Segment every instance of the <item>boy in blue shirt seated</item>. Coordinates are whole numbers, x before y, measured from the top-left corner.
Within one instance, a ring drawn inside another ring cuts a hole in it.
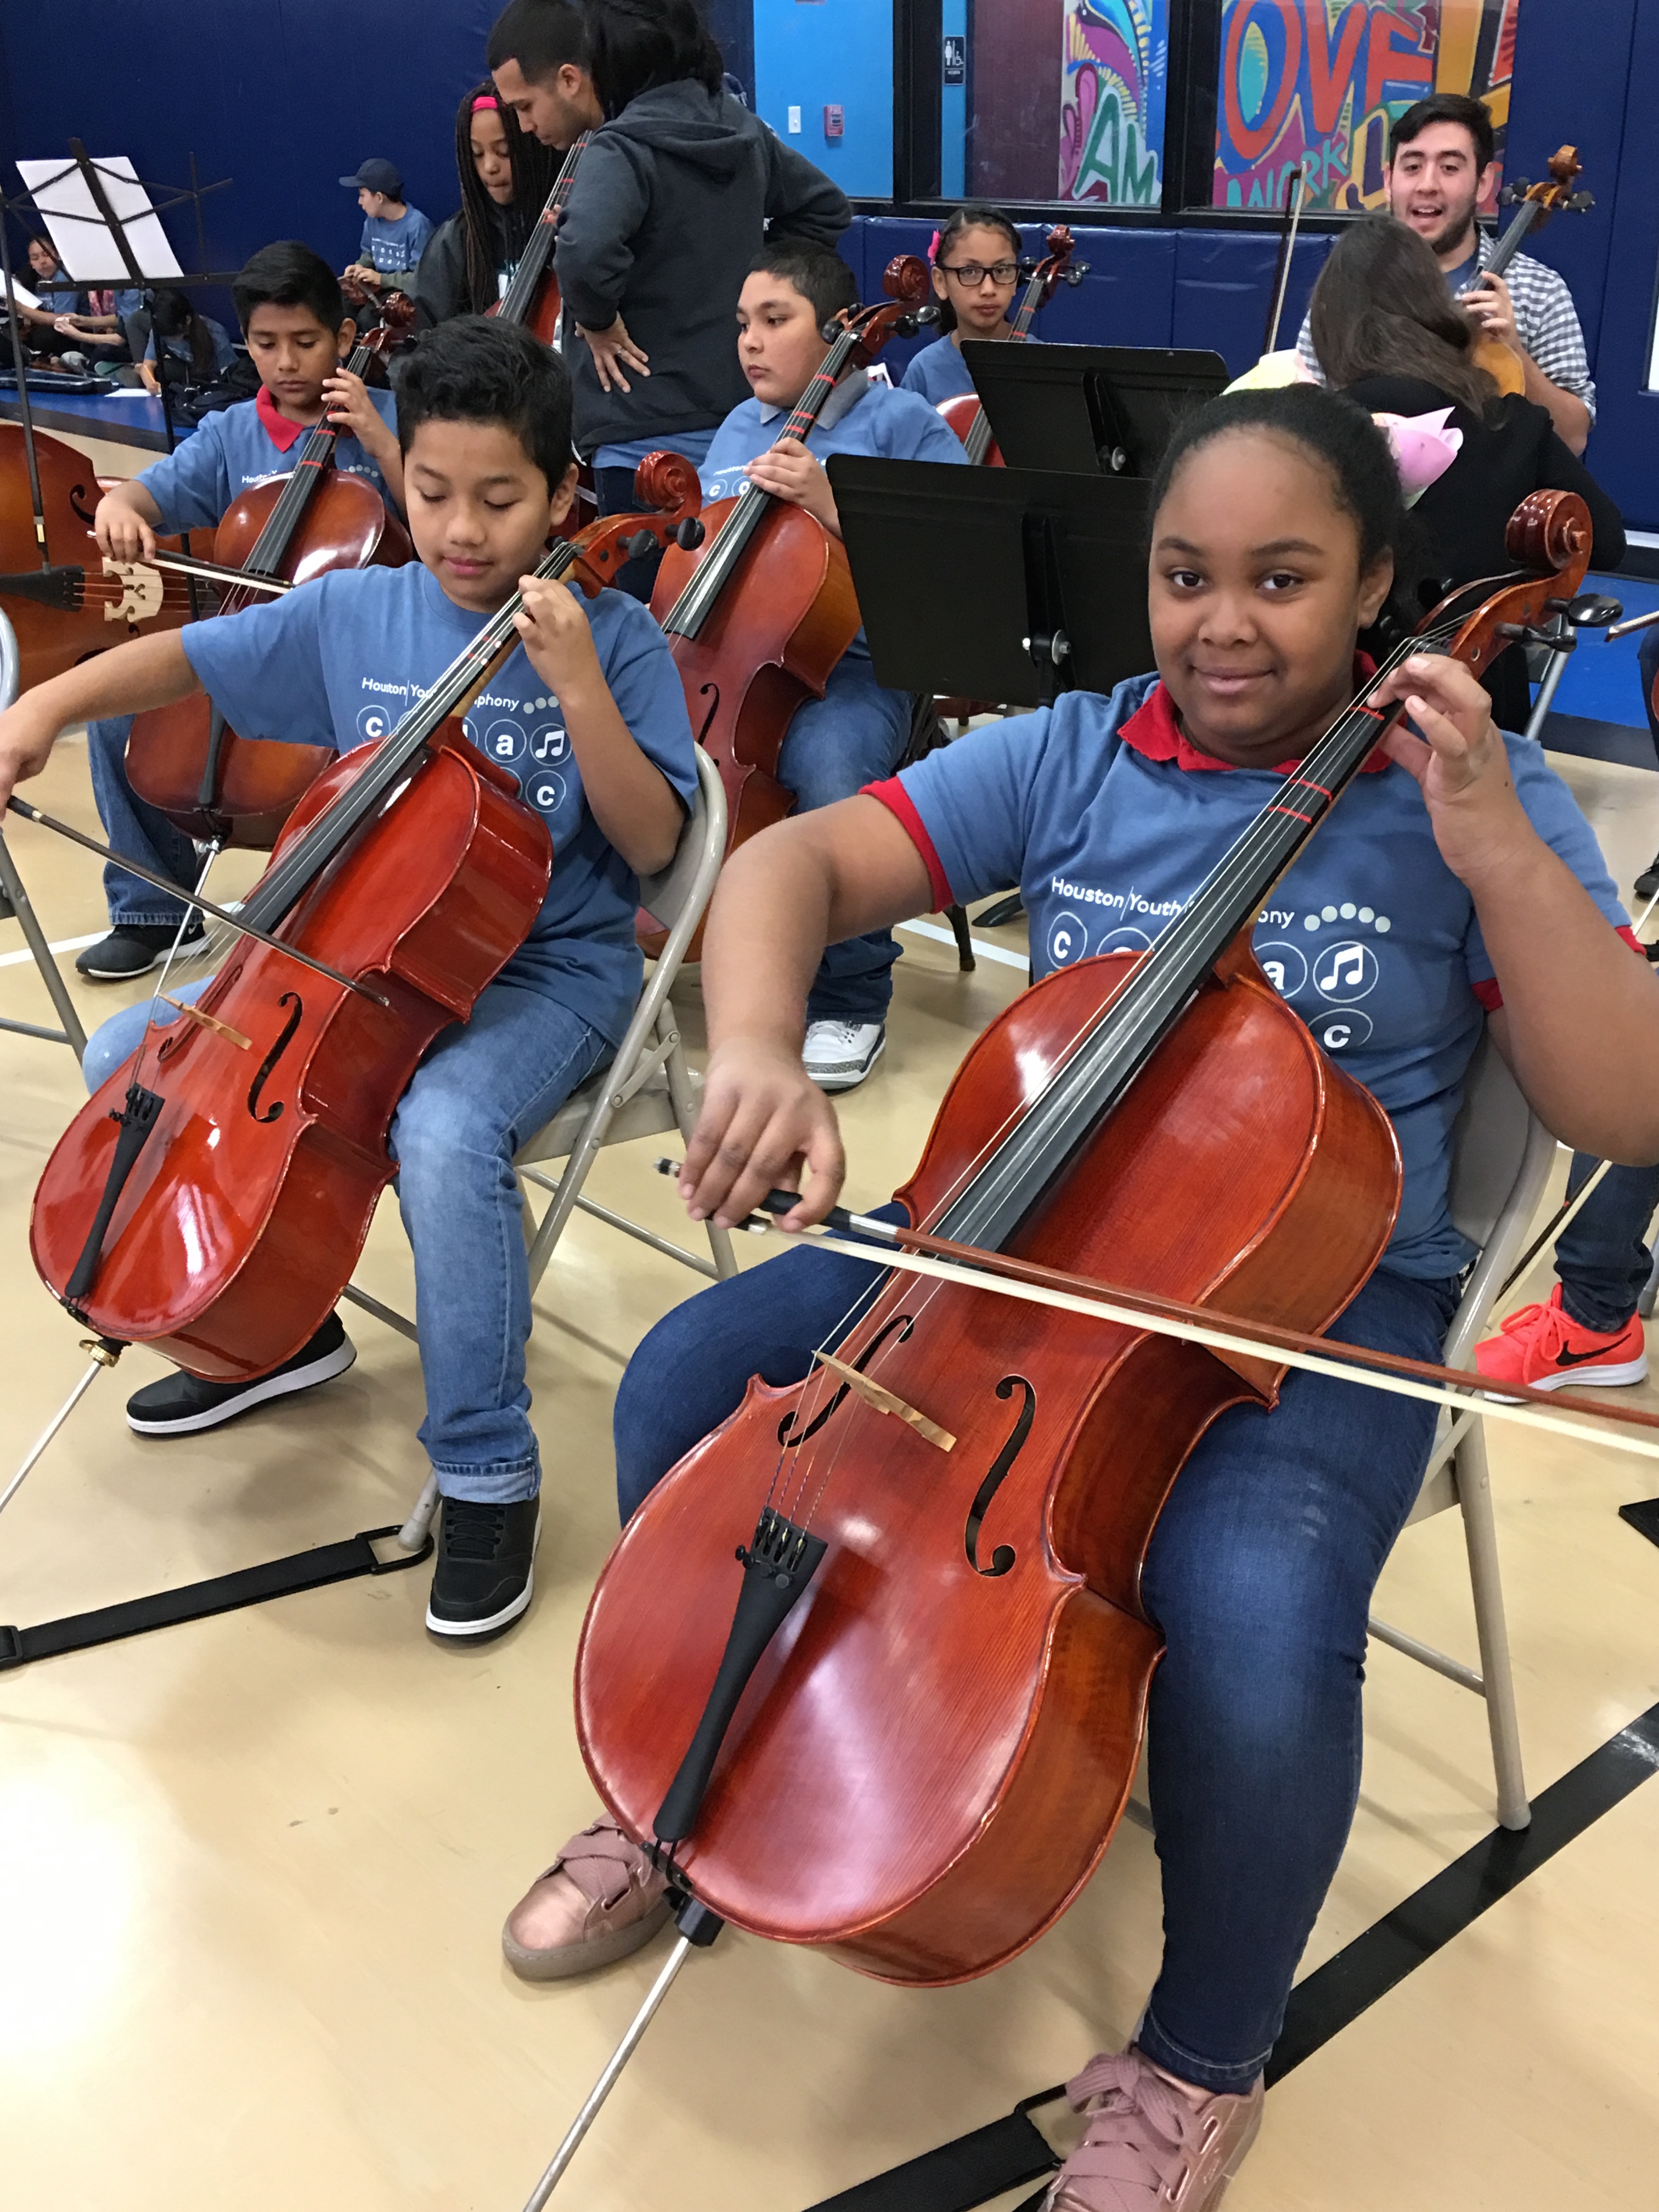
[[[824,327],[858,303],[853,273],[835,252],[811,242],[783,238],[763,249],[743,286],[738,309],[738,357],[754,395],[731,411],[714,435],[701,473],[705,502],[734,496],[746,480],[811,512],[836,538],[841,535],[836,502],[822,459],[837,452],[965,465],[963,447],[934,410],[917,396],[874,381],[859,369],[841,380],[805,442],[777,437],[778,423],[793,410],[825,357]],[[781,751],[777,774],[801,813],[848,797],[894,769],[907,744],[915,707],[911,694],[878,685],[861,629],[832,673],[823,701],[809,699],[796,711]],[[900,950],[890,930],[882,929],[827,948],[810,995],[804,1062],[813,1080],[826,1091],[843,1091],[863,1082],[884,1048],[892,969]]]
[[[962,340],[1005,341],[1012,336],[1008,319],[1018,279],[1021,246],[1018,231],[1006,216],[988,206],[971,204],[958,208],[936,238],[933,252],[932,285],[940,307],[941,337],[914,355],[902,379],[902,389],[917,392],[936,407],[952,398],[974,394],[975,388],[961,351]]]
[[[426,1622],[441,1637],[477,1638],[497,1633],[524,1611],[531,1594],[540,1470],[525,1373],[531,1292],[514,1155],[621,1040],[639,995],[643,964],[634,936],[640,877],[668,865],[696,787],[695,753],[682,688],[665,639],[644,608],[613,590],[587,605],[570,587],[528,577],[574,495],[569,378],[558,359],[521,328],[471,317],[452,320],[421,344],[399,383],[399,419],[417,564],[330,573],[285,598],[117,648],[30,692],[0,723],[0,805],[15,777],[43,765],[58,730],[79,715],[156,707],[204,690],[233,725],[343,751],[386,733],[518,590],[521,643],[471,706],[465,726],[489,758],[519,775],[526,801],[544,817],[556,854],[549,893],[524,945],[479,998],[471,1020],[443,1030],[405,1091],[390,1128],[403,1217],[413,1248],[427,1415],[418,1434],[444,1493],[439,1553]],[[176,1434],[212,1428],[268,1397],[307,1388],[350,1365],[353,1351],[333,1316],[309,1345],[270,1376],[226,1386],[179,1374],[137,1392],[127,1416],[141,1434]],[[168,1011],[143,1003],[105,1023],[88,1047],[88,1079],[100,1084],[136,1049],[148,1018]]]
[[[403,179],[394,163],[376,156],[364,161],[355,174],[339,179],[343,187],[355,190],[365,219],[357,261],[344,272],[370,287],[406,290],[434,228],[427,215],[404,202]]]
[[[99,546],[111,559],[134,562],[154,556],[156,536],[216,526],[228,508],[249,488],[290,471],[307,432],[326,416],[342,427],[335,447],[335,468],[365,478],[391,504],[402,506],[402,468],[392,393],[370,390],[342,367],[356,336],[337,279],[322,258],[304,245],[287,240],[260,250],[232,286],[234,306],[263,387],[255,398],[210,414],[173,453],[104,495],[94,519]],[[192,842],[132,792],[124,760],[131,716],[121,715],[88,725],[88,754],[94,796],[108,842],[117,851],[189,888],[199,871]],[[185,907],[112,864],[104,872],[112,933],[76,957],[77,972],[94,981],[126,981],[149,971],[164,957],[186,915]]]

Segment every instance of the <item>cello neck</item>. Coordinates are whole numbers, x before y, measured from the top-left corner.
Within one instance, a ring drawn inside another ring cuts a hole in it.
[[[1251,921],[1327,813],[1402,710],[1398,702],[1380,712],[1365,704],[1382,677],[1410,654],[1450,642],[1462,618],[1456,614],[1404,641],[1381,665],[1357,699],[1340,714],[1145,954],[1128,981],[1026,1110],[927,1227],[931,1232],[988,1250],[1001,1249],[1126,1091],[1207,979],[1227,948]]]
[[[1502,276],[1540,213],[1539,203],[1528,198],[1521,202],[1510,222],[1497,243],[1485,269],[1479,274]]]
[[[558,222],[568,201],[580,161],[593,134],[584,131],[568,149],[501,303],[498,319],[521,324],[529,319],[556,246]]]
[[[773,496],[747,483],[687,586],[661,624],[666,635],[696,638],[718,602],[762,520],[774,504]],[[849,328],[842,329],[774,442],[791,438],[804,441],[817,423],[823,409],[859,343],[859,333]]]
[[[244,903],[246,915],[259,929],[273,930],[343,846],[391,797],[396,786],[416,768],[423,751],[446,720],[463,710],[519,644],[515,620],[523,603],[516,591],[492,616],[430,688],[378,744],[365,768],[268,871]],[[533,572],[538,580],[557,580],[575,565],[579,550],[567,540],[560,540]]]

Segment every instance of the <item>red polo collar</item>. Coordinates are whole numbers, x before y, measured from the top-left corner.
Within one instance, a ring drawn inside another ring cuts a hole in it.
[[[1160,678],[1139,708],[1121,725],[1118,733],[1126,743],[1144,757],[1155,761],[1174,761],[1180,769],[1189,771],[1231,770],[1237,765],[1203,752],[1190,744],[1181,729],[1171,697]],[[1355,689],[1375,673],[1376,665],[1370,657],[1360,652],[1355,655]],[[1378,773],[1390,765],[1389,757],[1378,748],[1365,763],[1361,773]],[[1295,775],[1302,764],[1295,760],[1276,763],[1272,772],[1285,775]]]
[[[308,427],[294,422],[280,413],[268,389],[262,385],[254,400],[258,420],[279,451],[284,453],[308,434]]]

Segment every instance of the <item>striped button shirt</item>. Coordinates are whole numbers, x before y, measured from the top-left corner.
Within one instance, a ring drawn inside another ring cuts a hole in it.
[[[1583,334],[1568,287],[1558,272],[1529,256],[1516,254],[1504,274],[1510,292],[1520,342],[1550,382],[1582,399],[1595,420],[1595,399]],[[1310,316],[1303,322],[1297,350],[1304,364],[1324,380],[1312,340]],[[1497,240],[1482,229],[1478,234],[1478,268],[1483,270],[1492,259]],[[1473,282],[1476,271],[1466,263],[1454,290],[1460,292]]]

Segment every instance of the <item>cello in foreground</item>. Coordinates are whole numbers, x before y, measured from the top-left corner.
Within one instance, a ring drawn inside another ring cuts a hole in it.
[[[1160,1637],[1140,1601],[1140,1572],[1164,1501],[1207,1423],[1232,1403],[1272,1404],[1284,1371],[1270,1341],[1245,1354],[899,1276],[876,1290],[830,1360],[789,1389],[752,1382],[741,1407],[653,1489],[627,1526],[592,1599],[577,1662],[577,1719],[583,1756],[611,1814],[666,1863],[694,1908],[900,1984],[942,1984],[983,1973],[1022,1951],[1066,1908],[1099,1861],[1128,1797]],[[1322,1050],[1257,966],[1250,936],[1267,896],[1401,710],[1369,705],[1381,677],[1412,651],[1443,649],[1476,671],[1578,590],[1591,548],[1588,513],[1574,495],[1542,492],[1517,510],[1508,544],[1527,574],[1465,586],[1389,657],[1144,955],[1109,954],[1057,970],[1006,1009],[972,1048],[950,1087],[903,1200],[927,1243],[1145,1292],[1305,1334],[1322,1332],[1349,1303],[1387,1245],[1400,1195],[1399,1151],[1382,1108]]]

